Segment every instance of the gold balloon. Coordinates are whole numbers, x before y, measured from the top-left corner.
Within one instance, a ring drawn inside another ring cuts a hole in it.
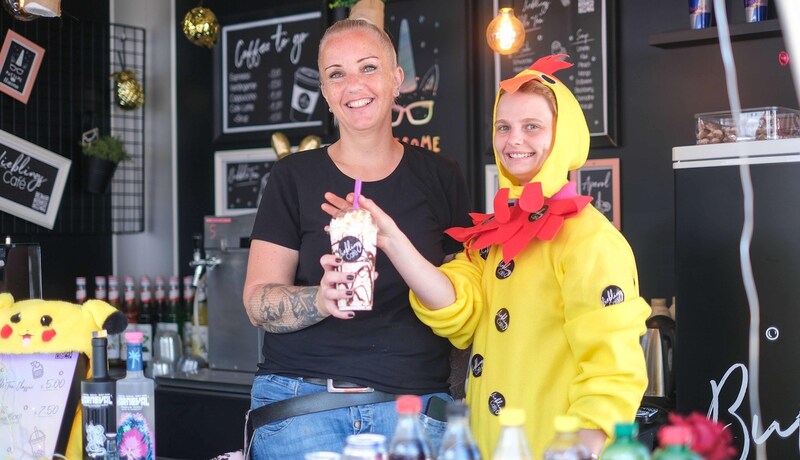
[[[287,137],[283,133],[279,132],[274,132],[271,137],[271,144],[273,149],[276,153],[279,159],[283,158],[291,154],[291,145]]]
[[[210,9],[199,6],[189,11],[185,16],[183,22],[183,31],[188,40],[196,45],[211,48],[217,44],[219,37],[219,24],[215,15]]]
[[[116,102],[119,107],[124,110],[133,110],[142,107],[144,100],[144,94],[142,86],[140,82],[135,75],[135,70],[129,69],[116,72],[110,76],[115,79],[115,90]]]
[[[319,148],[321,145],[321,140],[319,136],[313,135],[309,135],[304,138],[301,141],[298,148],[298,152],[308,150]]]

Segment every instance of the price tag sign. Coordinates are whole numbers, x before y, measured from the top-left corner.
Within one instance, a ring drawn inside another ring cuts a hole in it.
[[[63,451],[66,446],[57,445],[68,437],[75,410],[74,403],[70,408],[69,399],[70,391],[73,385],[79,352],[68,352],[55,354],[14,355],[0,354],[0,457],[21,460],[47,458],[51,458],[58,448]]]
[[[45,50],[31,41],[9,29],[0,52],[0,90],[26,104],[30,96]]]

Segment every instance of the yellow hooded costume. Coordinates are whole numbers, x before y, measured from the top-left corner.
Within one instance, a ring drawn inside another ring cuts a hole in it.
[[[440,269],[454,284],[457,298],[453,304],[436,311],[426,309],[412,293],[411,304],[420,319],[459,348],[473,347],[467,393],[472,428],[484,459],[490,458],[500,430],[497,415],[503,407],[525,408],[527,418],[525,427],[535,458],[542,458],[543,450],[554,435],[554,417],[563,414],[578,416],[582,428],[603,430],[610,438],[615,423],[633,421],[647,384],[644,357],[639,343],[650,309],[640,296],[634,256],[626,240],[600,212],[587,204],[591,199],[576,195],[574,184],[567,184],[568,171],[582,167],[589,150],[589,131],[582,111],[572,92],[551,74],[556,70],[570,66],[560,55],[543,58],[513,78],[503,81],[494,108],[504,92],[513,92],[530,79],[537,79],[550,88],[556,96],[557,118],[550,155],[530,184],[520,184],[505,170],[495,150],[501,188],[495,199],[495,215],[473,215],[476,225],[468,229],[451,229],[447,233],[466,243],[466,250]]]

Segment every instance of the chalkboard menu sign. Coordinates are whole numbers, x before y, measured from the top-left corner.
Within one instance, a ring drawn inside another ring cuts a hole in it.
[[[4,131],[0,131],[0,210],[51,229],[53,228],[67,176],[71,165],[71,161]]]
[[[77,408],[80,381],[86,370],[86,358],[77,352],[50,354],[0,354],[0,450],[6,458],[29,460],[52,458],[54,453],[65,453],[70,431]]]
[[[239,215],[256,212],[264,189],[277,156],[271,148],[223,151],[215,153],[215,213],[219,216]]]
[[[616,146],[616,119],[613,28],[613,0],[564,0],[556,1],[534,0],[511,0],[515,14],[524,24],[526,31],[526,41],[518,53],[507,56],[496,55],[496,74],[499,80],[509,78],[527,68],[540,58],[552,54],[568,54],[573,67],[557,71],[556,76],[571,89],[584,111],[592,139],[592,147]]]
[[[28,102],[45,50],[31,41],[9,29],[0,52],[0,90],[24,103]]]
[[[223,26],[221,33],[221,114],[222,134],[248,133],[299,128],[322,127],[318,132],[323,132],[326,125],[327,107],[320,93],[316,58],[318,46],[324,27],[324,20],[321,11],[316,11]]]
[[[570,180],[576,182],[579,194],[593,197],[592,205],[612,222],[617,229],[621,230],[620,211],[619,159],[614,157],[609,159],[587,160],[583,167],[571,173]]]
[[[398,63],[404,71],[404,78],[392,109],[392,124],[395,137],[404,142],[422,147],[449,157],[459,162],[465,177],[470,177],[468,166],[472,162],[470,152],[474,145],[470,141],[470,69],[467,55],[469,39],[467,32],[469,2],[462,0],[435,1],[425,0],[393,0],[385,5],[385,27],[394,42],[398,56]]]

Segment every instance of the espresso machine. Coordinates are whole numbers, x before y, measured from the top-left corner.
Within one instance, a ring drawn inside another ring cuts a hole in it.
[[[203,245],[197,246],[190,265],[194,272],[194,283],[206,286],[208,309],[208,366],[156,377],[157,426],[186,426],[186,419],[194,420],[190,428],[159,438],[159,454],[167,457],[184,458],[203,458],[209,451],[226,452],[241,448],[245,416],[250,402],[250,391],[257,365],[261,360],[263,333],[249,322],[243,305],[242,296],[249,252],[250,235],[255,218],[255,213],[237,216],[205,216],[204,221]],[[214,445],[199,447],[190,452],[187,446],[197,445],[197,439],[211,440]]]
[[[42,297],[41,270],[41,250],[38,243],[13,243],[10,237],[6,237],[4,244],[0,245],[0,292],[8,292],[12,294],[15,300],[22,300]]]

